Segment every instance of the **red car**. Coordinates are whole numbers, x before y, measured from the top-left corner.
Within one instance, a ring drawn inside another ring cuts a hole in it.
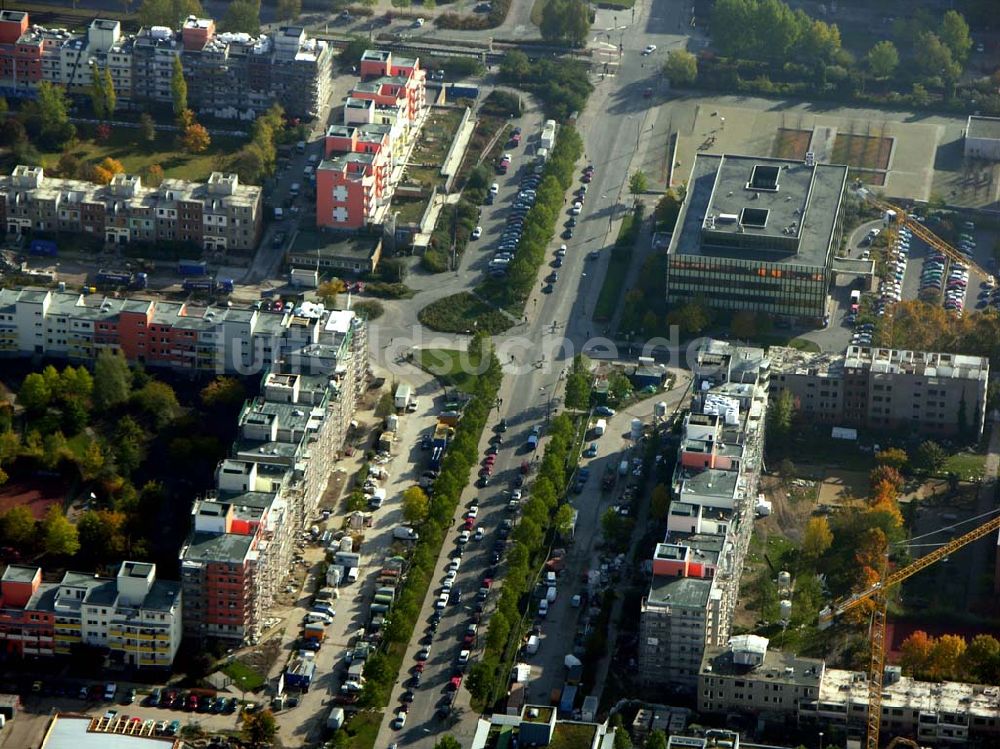
[[[495,454],[487,455],[483,464],[491,466],[495,464],[497,458]]]
[[[488,477],[492,475],[492,465],[486,465],[480,470],[479,474],[482,478],[483,476]]]
[[[462,676],[456,676],[451,678],[447,687],[448,691],[457,691],[461,687],[462,681]]]
[[[198,707],[198,696],[194,694],[188,696],[187,706],[188,711],[196,711]]]
[[[463,529],[467,531],[472,531],[474,527],[475,523],[475,519],[470,517],[465,519],[463,525]]]
[[[493,583],[493,579],[488,577],[483,579],[482,583],[482,587],[489,589],[492,585]]]

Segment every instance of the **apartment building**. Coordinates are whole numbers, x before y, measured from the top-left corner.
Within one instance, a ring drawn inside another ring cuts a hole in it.
[[[735,347],[723,341],[708,341],[696,354],[691,412],[685,417],[674,475],[666,541],[657,545],[652,562],[652,582],[640,609],[639,672],[644,684],[694,690],[705,647],[722,647],[728,640],[739,588],[739,576],[751,537],[758,478],[762,457],[770,365],[761,349]]]
[[[667,737],[667,749],[740,749],[740,738],[739,733],[733,731],[718,729],[706,729],[702,735],[695,736],[689,735],[672,734]]]
[[[572,747],[576,749],[613,749],[616,729],[607,723],[570,720],[559,720],[555,706],[524,705],[517,715],[495,713],[488,718],[479,718],[470,745],[470,749],[495,749],[506,746],[545,747]]]
[[[344,124],[329,127],[325,141],[325,157],[316,170],[316,213],[318,226],[332,229],[355,230],[380,223],[383,219],[409,150],[419,130],[426,106],[426,74],[417,59],[396,57],[391,51],[367,50],[362,57],[360,69],[361,80],[353,87],[344,103]]]
[[[139,668],[170,669],[181,641],[183,610],[180,584],[174,582],[157,580],[155,564],[124,561],[114,578],[104,578],[88,573],[66,572],[59,583],[43,583],[41,568],[23,565],[9,565],[0,580],[0,645],[8,655],[27,656],[71,655],[74,644],[82,644],[106,650],[115,662]]]
[[[206,372],[254,375],[282,361],[305,372],[340,361],[345,343],[366,351],[367,329],[351,312],[327,311],[319,305],[305,304],[276,313],[254,307],[204,306],[180,302],[120,298],[29,288],[23,289],[0,289],[0,357],[42,355],[91,363],[102,349],[120,350],[127,359],[145,365]],[[362,382],[368,354],[353,353],[352,382]]]
[[[189,17],[178,30],[156,26],[125,36],[118,21],[95,19],[84,34],[32,26],[26,11],[0,11],[0,85],[8,96],[30,97],[41,80],[65,86],[71,94],[88,95],[94,69],[110,71],[120,106],[141,109],[151,102],[166,105],[172,103],[171,82],[174,60],[180,57],[188,86],[188,103],[196,112],[222,118],[252,119],[278,102],[291,117],[315,118],[331,93],[333,50],[327,42],[306,36],[304,28],[289,26],[255,37],[242,33],[217,33],[213,19]]]
[[[193,503],[192,532],[179,554],[182,583],[186,592],[185,632],[190,637],[220,639],[240,643],[257,641],[267,613],[287,581],[296,536],[315,516],[328,479],[342,450],[358,399],[364,388],[367,369],[367,335],[363,322],[352,313],[335,311],[325,315],[321,340],[285,357],[264,374],[259,395],[247,401],[238,418],[239,430],[229,456],[217,467],[215,491]]]
[[[263,226],[262,192],[260,187],[241,184],[235,174],[212,173],[205,184],[168,178],[157,188],[145,187],[137,175],[116,174],[109,185],[46,176],[42,167],[17,165],[9,176],[0,176],[0,223],[8,234],[20,234],[31,231],[85,233],[107,244],[128,244],[134,242],[178,241],[189,242],[204,250],[228,252],[252,252],[258,244]]]
[[[989,371],[989,358],[968,355],[913,351],[851,345],[841,354],[803,352],[783,347],[769,348],[772,370],[770,389],[773,397],[785,389],[794,397],[798,412],[808,420],[841,426],[891,430],[906,429],[933,435],[951,435],[961,432],[979,437],[984,429]]]
[[[706,647],[698,679],[698,711],[703,714],[727,714],[733,712],[751,713],[760,716],[776,716],[780,721],[795,717],[800,705],[819,699],[825,671],[825,662],[820,659],[804,658],[768,648],[769,642],[767,638],[754,635],[742,635],[732,638],[726,647]]]

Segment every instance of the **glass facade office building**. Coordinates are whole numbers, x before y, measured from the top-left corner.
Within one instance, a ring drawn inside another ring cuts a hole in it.
[[[842,229],[843,194],[847,178],[847,167],[765,158],[698,154],[692,170],[688,193],[668,249],[666,287],[668,305],[674,306],[697,300],[717,309],[753,311],[796,320],[819,321],[825,316],[833,249],[839,245]]]

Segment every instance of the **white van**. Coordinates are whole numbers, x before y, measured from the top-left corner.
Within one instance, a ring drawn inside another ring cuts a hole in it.
[[[322,623],[323,625],[327,625],[331,624],[333,620],[329,615],[317,612],[308,612],[305,617],[305,624],[318,623]]]
[[[348,583],[352,583],[356,582],[359,576],[359,567],[352,567],[348,570],[346,579]]]
[[[547,616],[548,611],[549,607],[549,602],[546,598],[540,601],[538,609],[538,616],[543,618]]]

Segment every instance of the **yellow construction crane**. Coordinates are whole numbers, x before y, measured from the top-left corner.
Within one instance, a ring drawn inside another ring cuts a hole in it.
[[[884,571],[882,580],[865,590],[840,599],[819,613],[820,628],[827,628],[835,618],[869,601],[874,603],[870,629],[871,651],[867,676],[868,698],[866,749],[879,749],[879,741],[884,671],[886,607],[887,591],[918,572],[957,551],[966,545],[1000,529],[1000,514],[965,534],[948,542],[900,569],[892,572]]]

